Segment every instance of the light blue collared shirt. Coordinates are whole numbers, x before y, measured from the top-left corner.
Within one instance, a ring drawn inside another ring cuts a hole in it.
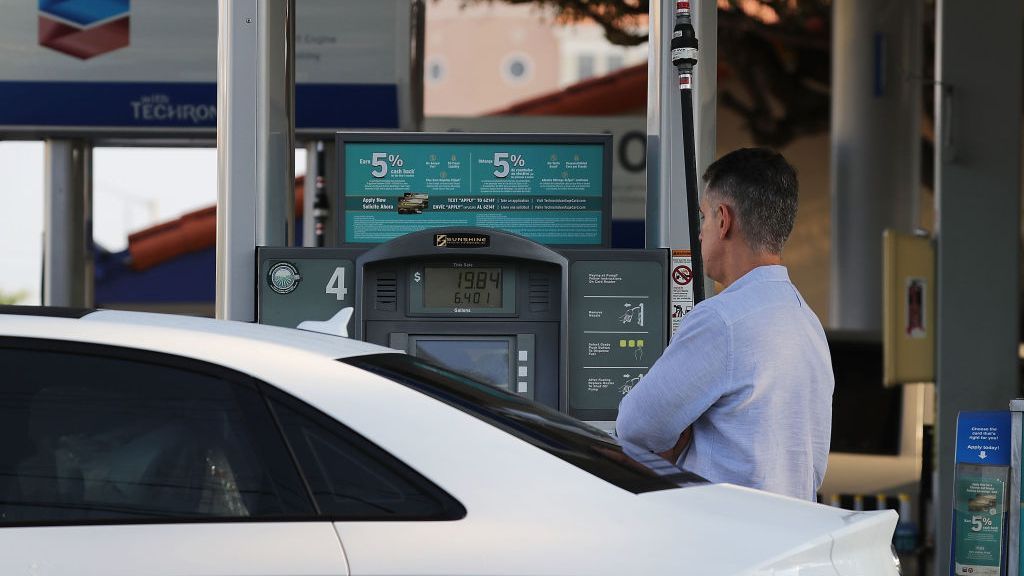
[[[693,424],[693,439],[678,463],[713,482],[727,482],[814,501],[825,473],[830,441],[834,381],[829,350],[821,324],[792,283],[784,266],[761,266],[749,272],[719,294],[700,303],[685,316],[667,349],[647,374],[621,402],[616,427],[620,441],[660,453],[673,447],[683,429]]]

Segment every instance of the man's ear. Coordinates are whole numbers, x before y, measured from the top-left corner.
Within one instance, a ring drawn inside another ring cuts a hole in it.
[[[735,219],[735,215],[731,206],[721,202],[716,209],[720,211],[718,235],[720,239],[726,239],[735,229],[736,224]]]

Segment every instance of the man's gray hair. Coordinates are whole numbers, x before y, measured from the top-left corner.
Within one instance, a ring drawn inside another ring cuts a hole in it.
[[[727,201],[737,212],[739,230],[754,251],[781,254],[783,247],[793,228],[798,206],[798,183],[795,169],[777,152],[763,148],[744,148],[730,152],[710,165],[701,178],[707,185],[707,193]]]

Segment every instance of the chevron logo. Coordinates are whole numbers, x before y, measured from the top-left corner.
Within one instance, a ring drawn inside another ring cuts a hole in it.
[[[82,60],[86,60],[125,47],[129,45],[130,33],[129,18],[130,0],[39,0],[38,43],[43,46]]]

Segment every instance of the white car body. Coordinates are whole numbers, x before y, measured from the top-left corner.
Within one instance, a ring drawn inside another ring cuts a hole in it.
[[[898,573],[889,545],[897,519],[893,511],[858,513],[729,485],[699,485],[637,494],[618,487],[479,418],[394,381],[336,360],[342,358],[395,351],[353,340],[260,325],[163,315],[102,311],[78,319],[4,315],[0,309],[0,349],[5,338],[61,340],[152,351],[219,365],[258,379],[310,405],[373,442],[454,497],[467,511],[462,519],[451,521],[248,521],[8,526],[0,519],[0,574],[44,576],[187,575],[556,575],[691,575],[884,576]]]

